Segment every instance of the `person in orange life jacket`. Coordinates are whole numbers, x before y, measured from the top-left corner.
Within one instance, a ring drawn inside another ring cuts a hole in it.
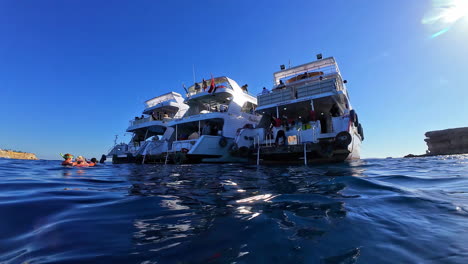
[[[97,159],[96,158],[92,158],[88,163],[89,166],[95,166],[97,163]]]
[[[73,155],[72,155],[68,153],[64,155],[61,156],[65,159],[62,163],[63,166],[71,165],[72,167],[73,163]]]
[[[73,164],[73,166],[89,166],[89,165],[86,161],[84,157],[80,156],[79,155],[76,159],[76,160]]]

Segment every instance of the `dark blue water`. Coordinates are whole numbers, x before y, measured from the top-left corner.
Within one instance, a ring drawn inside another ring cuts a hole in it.
[[[106,165],[94,168],[70,169],[59,167],[59,161],[24,161],[0,159],[0,263],[442,263],[468,263],[468,155],[430,158],[365,160],[344,164],[301,167],[261,167],[242,165]]]

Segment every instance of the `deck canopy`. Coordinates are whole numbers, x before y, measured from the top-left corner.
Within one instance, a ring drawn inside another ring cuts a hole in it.
[[[177,103],[169,101],[165,101],[152,107],[146,108],[143,112],[143,114],[147,114],[150,115],[154,112],[159,112],[163,113],[165,112],[170,113],[174,113],[174,114],[178,112],[179,108],[180,105]]]
[[[301,75],[308,74],[307,78],[310,77],[322,75],[339,74],[339,69],[334,57],[327,58],[308,63],[297,66],[274,73],[274,84],[277,85],[279,84],[281,79],[285,83],[290,83],[295,80],[300,79]]]
[[[158,96],[148,100],[145,103],[146,107],[145,111],[149,108],[153,108],[159,104],[161,104],[165,102],[167,102],[166,104],[168,104],[168,102],[174,102],[172,103],[177,104],[177,99],[181,99],[183,102],[183,97],[179,94],[175,92],[169,92],[169,93]]]

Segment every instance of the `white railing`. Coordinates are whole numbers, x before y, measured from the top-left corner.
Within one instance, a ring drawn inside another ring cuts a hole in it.
[[[285,101],[302,98],[310,96],[317,95],[327,92],[331,92],[343,90],[342,80],[340,76],[335,74],[336,75],[326,76],[321,79],[319,78],[307,79],[295,82],[291,84],[287,85],[283,88],[277,89],[273,89],[270,93],[266,94],[257,94],[258,101],[258,105],[260,106],[283,102]]]
[[[130,126],[132,126],[147,122],[152,121],[152,117],[144,117],[146,118],[141,118],[135,119],[128,121],[130,122]]]
[[[161,123],[166,123],[171,120],[180,118],[184,115],[178,114],[176,114],[172,117],[164,117],[160,119],[156,119],[151,116],[143,118],[135,119],[133,119],[129,121],[130,125],[128,126],[133,126],[144,123],[148,122],[157,121],[161,121]]]

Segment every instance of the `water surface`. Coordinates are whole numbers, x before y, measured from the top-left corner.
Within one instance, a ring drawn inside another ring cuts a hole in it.
[[[341,164],[310,166],[255,166],[234,164],[216,165],[136,165],[132,164],[114,165],[108,164],[93,168],[62,168],[59,161],[27,161],[0,159],[0,263],[286,263],[468,263],[468,155],[402,159],[370,159]]]

